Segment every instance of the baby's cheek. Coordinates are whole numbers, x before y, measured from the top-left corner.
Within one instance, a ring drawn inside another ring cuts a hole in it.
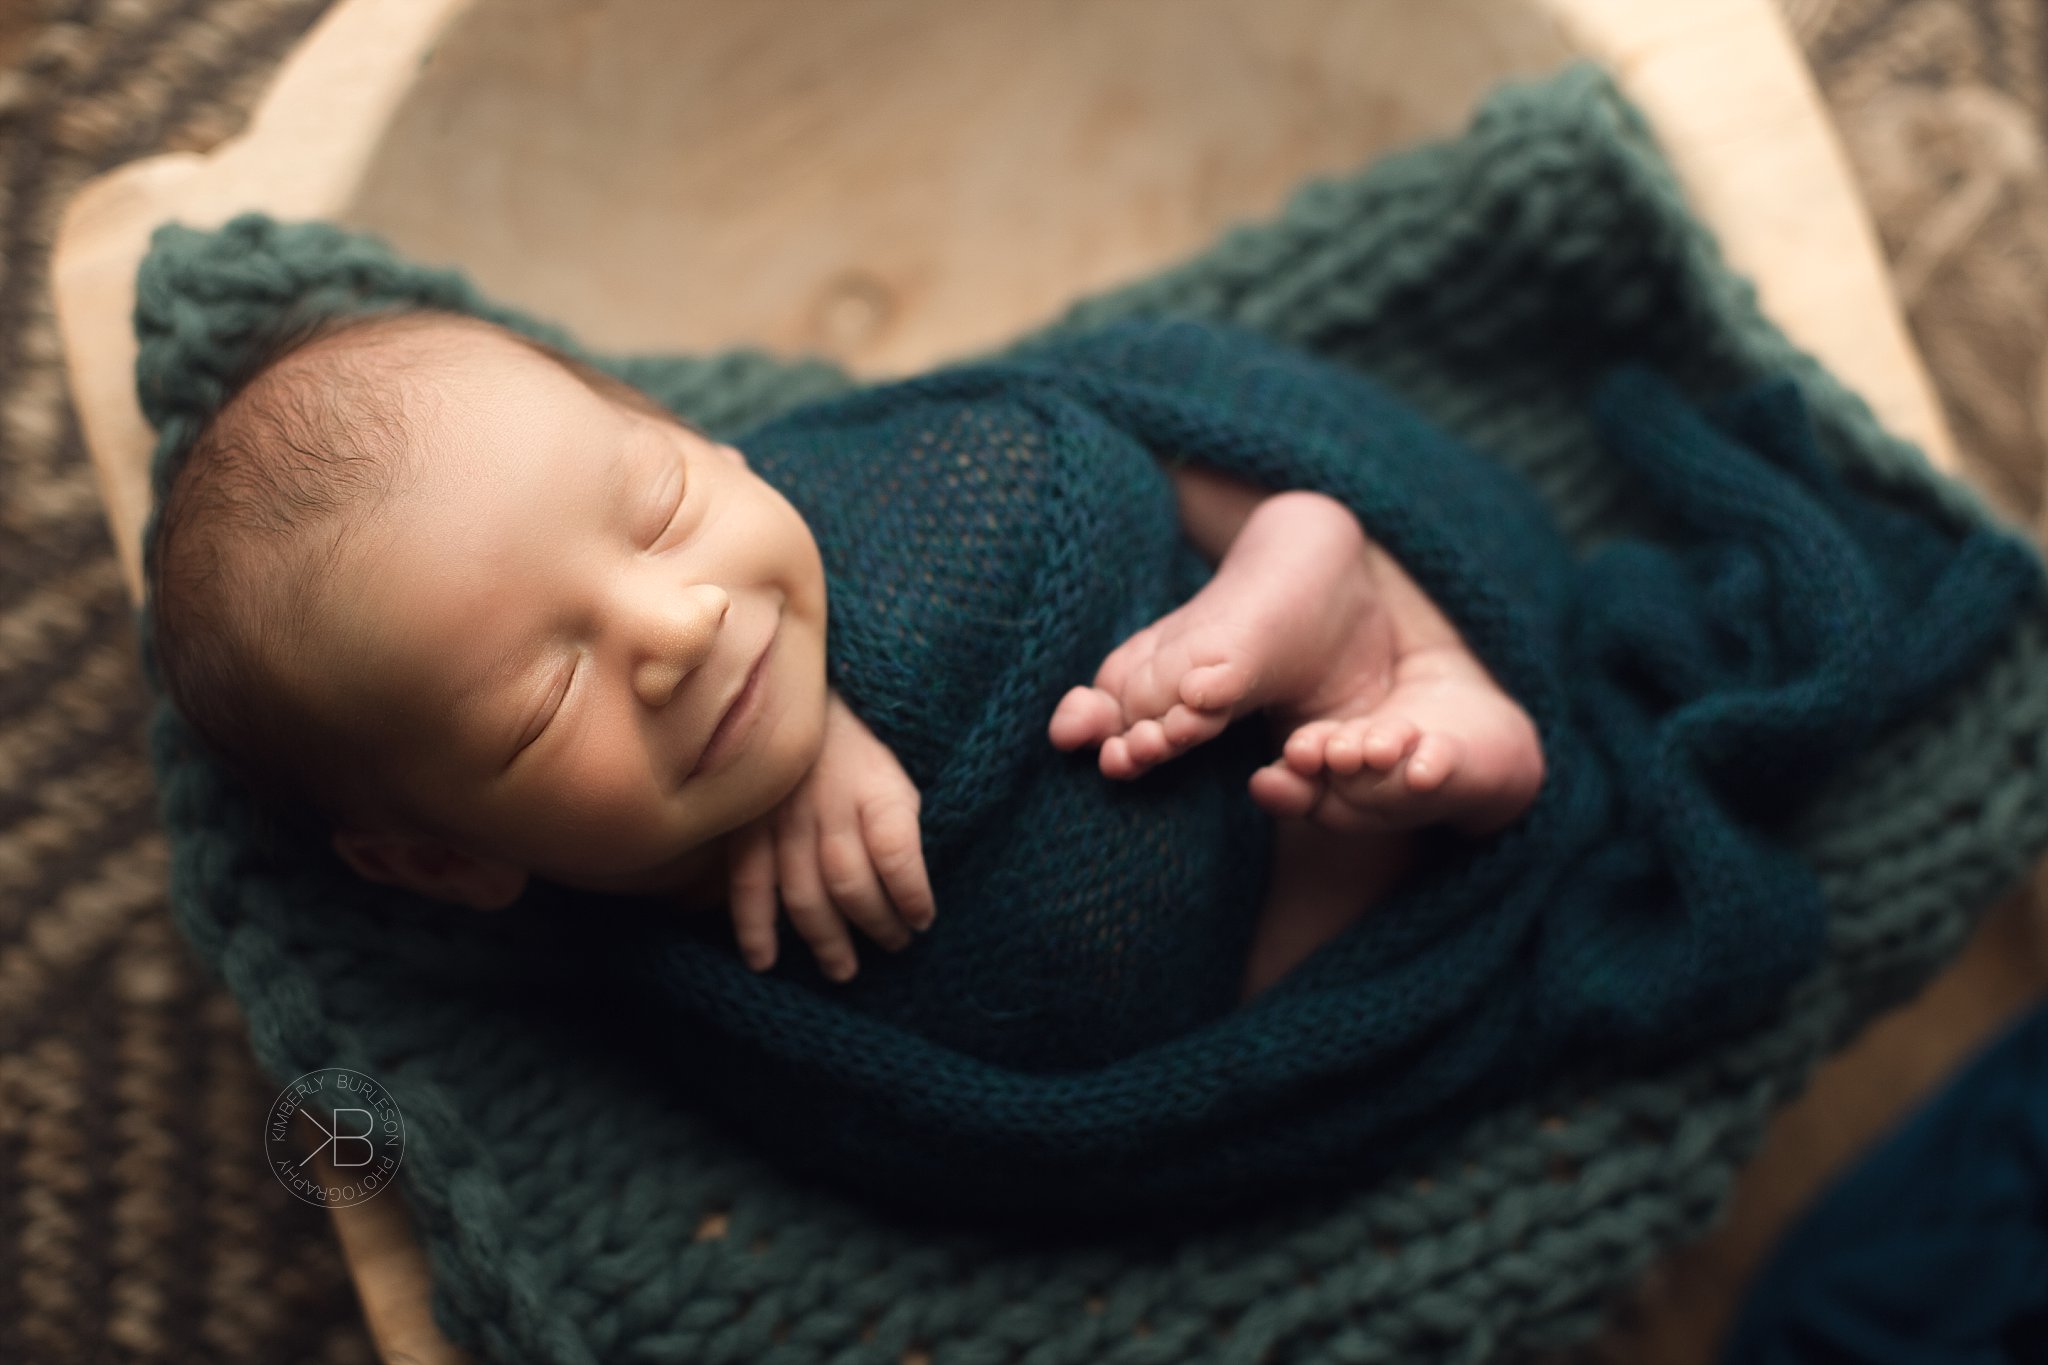
[[[581,850],[613,857],[658,852],[670,839],[661,790],[644,760],[637,767],[586,762],[564,766],[549,782],[537,783],[529,794],[525,822],[529,837],[573,859]]]

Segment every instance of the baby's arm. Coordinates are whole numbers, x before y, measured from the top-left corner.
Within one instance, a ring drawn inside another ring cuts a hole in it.
[[[891,750],[872,733],[834,689],[829,693],[825,732],[817,760],[796,787],[775,809],[733,833],[730,855],[730,908],[741,953],[757,972],[772,967],[776,952],[775,922],[778,896],[828,978],[845,982],[857,972],[857,958],[844,921],[850,918],[883,947],[896,952],[911,943],[911,930],[927,930],[936,914],[923,854],[919,821],[920,795]]]

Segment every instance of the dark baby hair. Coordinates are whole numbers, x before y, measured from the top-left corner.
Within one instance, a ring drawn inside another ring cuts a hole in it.
[[[317,838],[342,825],[378,820],[428,835],[449,836],[404,801],[392,764],[417,738],[396,728],[389,714],[354,714],[335,700],[322,701],[302,643],[332,614],[333,567],[358,530],[411,480],[420,451],[409,439],[406,398],[429,387],[444,360],[425,347],[397,357],[375,343],[406,331],[448,324],[489,329],[557,363],[601,396],[662,419],[689,426],[635,387],[545,343],[463,314],[408,306],[364,312],[287,317],[265,335],[227,385],[228,396],[196,436],[163,501],[155,551],[143,571],[154,620],[154,658],[169,702],[217,758],[262,801],[267,818]],[[318,353],[321,365],[299,363]]]

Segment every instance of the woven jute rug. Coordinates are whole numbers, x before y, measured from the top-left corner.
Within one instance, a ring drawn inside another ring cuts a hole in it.
[[[206,150],[237,130],[281,56],[327,6],[323,0],[0,0],[0,1362],[366,1362],[374,1360],[325,1213],[291,1197],[265,1169],[260,1125],[274,1088],[252,1065],[234,1004],[196,972],[163,904],[167,858],[144,756],[145,704],[126,601],[63,376],[48,292],[48,252],[62,204],[86,177],[157,150]],[[2039,525],[2048,405],[2048,26],[2039,0],[1782,0],[1817,72],[1875,214],[1920,347],[1931,365],[1976,480],[2010,517]]]

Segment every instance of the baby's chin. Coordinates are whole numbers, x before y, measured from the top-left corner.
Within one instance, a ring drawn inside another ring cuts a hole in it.
[[[565,888],[623,895],[672,894],[695,904],[722,905],[726,900],[727,848],[731,833],[776,809],[816,764],[823,741],[825,701],[821,675],[816,705],[784,719],[773,734],[725,772],[697,779],[706,785],[698,796],[702,812],[716,812],[717,827],[726,831],[691,845],[662,860],[627,871],[533,869],[532,876]]]
[[[795,783],[773,772],[750,770],[724,775],[730,790],[720,792],[716,802],[724,832],[692,842],[669,856],[634,860],[630,867],[608,868],[531,866],[528,872],[532,878],[574,890],[623,895],[670,895],[713,903],[724,903],[728,845],[733,831],[774,809]]]
[[[692,898],[723,902],[724,842],[722,838],[691,848],[656,866],[618,874],[600,874],[579,871],[571,874],[534,873],[540,879],[569,889],[621,895],[642,895],[671,893]]]

